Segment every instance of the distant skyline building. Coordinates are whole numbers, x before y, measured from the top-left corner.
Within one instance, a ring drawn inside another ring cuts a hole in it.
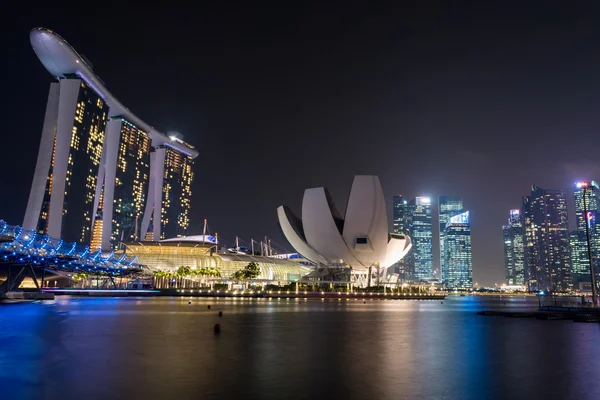
[[[439,232],[439,243],[440,267],[441,281],[446,281],[448,269],[445,264],[444,249],[445,228],[450,218],[463,212],[463,205],[462,198],[458,196],[440,196],[438,200],[439,220],[440,229]]]
[[[524,269],[524,229],[520,211],[519,209],[514,209],[509,212],[508,224],[503,227],[505,266],[507,285],[524,285],[525,280]]]
[[[590,247],[595,274],[597,281],[600,273],[600,234],[598,224],[600,205],[600,186],[594,181],[580,181],[574,183],[573,189],[574,193],[574,198],[576,222],[576,233],[571,233],[572,271],[574,284],[577,285],[581,282],[590,282],[590,275],[589,258],[587,244],[587,236],[589,232]],[[587,210],[587,219],[584,211]],[[585,205],[584,202],[584,192],[585,194]]]
[[[408,207],[408,203],[401,195],[393,196],[393,233],[409,235],[409,229],[407,217]],[[399,276],[399,280],[404,281],[412,281],[412,272],[409,267],[411,267],[407,261],[408,256],[395,263],[394,270]]]
[[[401,194],[393,197],[393,232],[399,234],[408,234],[408,226],[407,219],[408,203]]]
[[[464,212],[450,217],[446,222],[444,233],[444,252],[443,257],[446,268],[444,283],[449,289],[456,289],[469,290],[473,288],[472,275],[472,253],[471,240],[470,217],[469,211]]]
[[[409,268],[412,274],[412,279],[416,282],[423,279],[430,279],[434,277],[432,242],[433,233],[432,228],[431,197],[417,197],[409,202],[407,210],[407,220],[409,232],[413,247],[408,257]]]
[[[526,284],[531,291],[562,292],[571,289],[572,285],[570,266],[570,251],[567,208],[564,192],[557,190],[549,190],[533,185],[529,196],[524,197],[521,212],[523,220],[525,235],[525,254],[524,260]]]
[[[109,250],[119,242],[139,240],[148,236],[148,228],[152,228],[151,237],[160,238],[185,235],[189,224],[193,159],[198,156],[197,150],[177,137],[168,137],[134,115],[107,90],[102,81],[93,71],[91,65],[57,34],[44,28],[36,28],[30,34],[31,43],[36,54],[45,67],[57,81],[50,84],[50,88],[35,171],[22,229],[46,233],[52,237],[85,244]]]
[[[590,282],[590,277],[589,260],[587,244],[586,234],[576,230],[571,232],[570,233],[570,258],[574,289],[577,288],[580,282]]]

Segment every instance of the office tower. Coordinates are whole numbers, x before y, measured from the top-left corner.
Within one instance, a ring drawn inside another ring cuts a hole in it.
[[[570,266],[569,236],[567,210],[565,197],[563,192],[558,190],[547,190],[533,185],[529,196],[524,198],[521,212],[523,220],[525,236],[525,256],[524,260],[526,284],[531,291],[562,292],[569,290],[572,286]]]
[[[46,233],[55,238],[91,245],[109,250],[121,241],[134,241],[148,236],[148,227],[153,227],[152,237],[156,238],[185,235],[189,224],[189,215],[193,159],[199,154],[194,148],[177,137],[168,137],[144,122],[126,108],[108,91],[87,60],[83,58],[63,39],[52,31],[38,27],[32,31],[30,37],[35,53],[57,82],[51,83],[35,173],[23,225],[24,229]],[[163,183],[170,186],[163,200]],[[150,224],[150,220],[162,222]]]
[[[599,215],[600,205],[600,188],[595,181],[588,182],[582,181],[575,183],[573,188],[574,192],[576,223],[576,234],[571,233],[571,248],[575,253],[576,259],[571,261],[573,269],[572,271],[574,284],[576,285],[580,282],[590,282],[590,269],[587,242],[589,236],[593,265],[597,282],[600,272],[600,231],[597,223]],[[585,214],[587,209],[587,219]]]
[[[444,283],[450,289],[472,289],[472,261],[470,220],[469,210],[462,213],[451,217],[446,222],[444,233],[445,240],[443,257],[445,261],[446,271]]]
[[[409,234],[413,245],[407,261],[414,281],[424,280],[433,278],[432,230],[431,198],[427,197],[417,197],[409,202],[407,210],[407,219]]]
[[[519,209],[510,210],[508,225],[503,226],[504,249],[505,261],[506,279],[508,285],[523,285],[525,280],[524,277],[524,230]]]
[[[576,226],[578,231],[585,232],[586,228],[586,219],[584,215],[584,192],[585,194],[585,203],[588,213],[588,219],[595,221],[595,217],[598,213],[600,208],[600,189],[598,185],[594,180],[590,182],[576,182],[574,185],[574,194],[576,218]],[[595,228],[595,223],[593,225]]]
[[[589,260],[586,234],[576,230],[570,233],[570,256],[573,284],[574,288],[578,287],[580,282],[590,282],[590,277]]]
[[[463,212],[463,205],[461,197],[455,196],[440,196],[438,205],[439,211],[439,221],[440,225],[439,236],[439,245],[441,280],[446,282],[447,278],[446,274],[447,272],[447,267],[445,266],[444,249],[444,238],[446,225],[451,217]]]
[[[402,195],[398,195],[393,197],[393,232],[399,234],[408,234],[407,211],[408,205],[407,201],[403,199]]]
[[[393,233],[409,235],[409,230],[407,217],[408,209],[408,205],[407,201],[403,199],[402,195],[393,196]],[[398,275],[400,281],[412,281],[412,271],[409,269],[410,265],[405,258],[395,264],[394,269]]]

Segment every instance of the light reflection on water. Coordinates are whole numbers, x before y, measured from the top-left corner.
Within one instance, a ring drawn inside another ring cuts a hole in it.
[[[193,299],[190,306],[187,298],[79,298],[59,297],[53,302],[0,306],[0,398],[13,399],[91,399],[136,398],[195,399],[199,398],[292,399],[320,398],[337,399],[518,399],[523,398],[600,399],[597,363],[600,358],[600,331],[597,324],[476,316],[476,310],[488,309],[535,310],[537,305],[534,298],[452,297],[442,301],[344,300]],[[222,333],[216,337],[213,332],[214,323],[221,323]]]

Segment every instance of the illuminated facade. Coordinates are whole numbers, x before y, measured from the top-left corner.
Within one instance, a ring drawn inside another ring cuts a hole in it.
[[[440,269],[442,282],[446,280],[447,268],[445,264],[445,257],[443,257],[444,251],[444,237],[446,225],[451,217],[463,212],[463,205],[461,197],[453,196],[440,196],[438,200],[439,218],[440,229],[439,238]]]
[[[418,281],[422,279],[430,279],[434,277],[433,264],[432,239],[432,224],[431,201],[430,197],[417,197],[409,202],[407,210],[407,218],[409,234],[413,244],[412,250],[409,254],[407,260],[413,281]]]
[[[400,195],[393,197],[393,232],[397,234],[408,234],[408,226],[406,213],[407,215],[408,202]]]
[[[590,275],[589,260],[587,244],[586,234],[576,230],[570,233],[570,260],[574,286],[578,285],[579,282],[590,282]]]
[[[442,256],[445,261],[446,271],[443,283],[450,289],[457,289],[468,290],[472,289],[472,261],[470,220],[469,210],[462,213],[451,217],[446,222],[444,233],[445,240],[444,247],[444,252]]]
[[[169,148],[165,148],[165,164],[162,189],[161,216],[161,239],[175,237],[181,237],[185,235],[189,226],[189,214],[191,198],[191,185],[193,178],[193,173],[192,169],[193,161],[191,157],[184,155]]]
[[[519,209],[512,209],[510,213],[507,225],[503,226],[504,249],[505,263],[506,279],[508,285],[524,285],[525,280],[524,275],[524,230]]]
[[[525,255],[524,259],[525,277],[525,283],[531,291],[557,292],[568,291],[572,286],[570,266],[570,256],[568,222],[566,200],[563,192],[558,190],[546,190],[533,185],[530,196],[524,197],[521,212],[523,220],[525,236]]]
[[[124,242],[138,240],[141,231],[140,227],[143,217],[150,177],[150,158],[151,140],[145,132],[126,120],[121,120],[120,137],[118,147],[114,185],[111,242]]]
[[[152,271],[160,270],[173,272],[182,266],[189,267],[193,270],[203,268],[214,268],[218,270],[222,278],[226,279],[230,277],[236,272],[244,268],[251,262],[257,263],[261,274],[255,279],[274,281],[297,281],[311,272],[312,268],[290,260],[273,257],[259,256],[254,256],[243,254],[227,254],[213,252],[214,244],[209,244],[208,240],[204,243],[192,237],[182,237],[181,240],[172,240],[156,242],[134,242],[126,244],[125,251],[128,256],[137,257],[139,263],[145,265]]]
[[[148,236],[148,229],[152,229],[150,237],[158,238],[173,235],[184,235],[189,225],[189,212],[191,199],[192,161],[199,154],[193,147],[179,139],[169,137],[142,121],[119,102],[107,89],[88,63],[63,38],[43,27],[32,30],[30,37],[35,53],[57,82],[51,83],[36,167],[23,226],[27,230],[34,229],[52,237],[97,246],[108,251],[119,242],[135,240]],[[165,223],[150,224],[150,220],[162,222],[161,213],[165,209]],[[163,202],[163,182],[170,187]]]
[[[576,232],[571,233],[571,263],[574,283],[585,282],[590,282],[590,272],[589,257],[587,243],[587,238],[589,233],[590,249],[592,256],[593,265],[597,282],[600,275],[600,233],[598,225],[598,221],[600,209],[600,187],[595,181],[587,182],[583,181],[581,182],[576,182],[573,187],[574,195],[576,222]]]
[[[27,227],[54,237],[61,236],[66,240],[81,243],[90,243],[95,211],[95,198],[109,108],[99,95],[82,80],[71,76],[51,84],[44,125],[42,141],[36,167],[37,182],[33,181],[37,190],[36,200],[42,200],[40,207],[29,211]],[[45,181],[42,192],[39,181]],[[41,165],[39,158],[45,162]]]
[[[393,197],[393,233],[397,234],[408,235],[409,233],[407,217],[408,202],[400,195]],[[398,274],[401,281],[410,281],[412,278],[412,274],[409,263],[407,261],[407,257],[406,257],[396,263],[394,267],[395,272]]]

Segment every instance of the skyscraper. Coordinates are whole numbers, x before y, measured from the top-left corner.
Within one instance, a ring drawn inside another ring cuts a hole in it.
[[[441,279],[442,281],[446,281],[447,277],[446,275],[447,271],[447,267],[445,266],[444,247],[445,228],[450,218],[455,215],[459,214],[463,212],[463,205],[461,197],[455,196],[440,196],[438,205],[439,209],[439,221],[440,225],[439,236],[440,263]]]
[[[472,289],[472,261],[470,220],[469,210],[462,213],[451,217],[447,221],[444,231],[445,240],[443,257],[445,261],[446,270],[444,283],[450,289]]]
[[[408,205],[407,201],[403,199],[402,195],[393,196],[393,233],[409,235],[408,216]],[[412,272],[410,269],[410,263],[406,261],[406,257],[395,264],[394,269],[398,274],[401,281],[412,281]]]
[[[573,187],[574,191],[574,195],[576,219],[576,226],[578,231],[585,232],[586,228],[586,219],[584,215],[584,191],[586,194],[585,198],[586,202],[585,206],[586,206],[588,213],[588,218],[595,221],[595,217],[598,213],[600,208],[600,188],[594,180],[590,182],[576,182]]]
[[[576,230],[571,232],[570,233],[570,261],[574,287],[577,288],[580,282],[590,282],[590,277],[589,260],[586,234]]]
[[[524,277],[524,230],[519,209],[512,209],[509,215],[508,224],[503,227],[504,249],[506,277],[508,285],[523,285],[525,280]]]
[[[162,202],[161,213],[162,229],[161,238],[183,236],[189,225],[189,215],[191,196],[191,183],[193,178],[192,165],[193,162],[191,158],[184,155],[167,147],[165,150],[165,165],[163,177],[162,192]]]
[[[193,147],[177,138],[169,138],[141,120],[120,103],[106,88],[89,63],[83,58],[62,38],[48,29],[39,28],[32,31],[30,37],[35,53],[57,82],[51,83],[36,167],[23,226],[27,230],[33,229],[54,237],[89,245],[94,235],[94,248],[100,243],[103,250],[109,250],[116,242],[138,240],[146,236],[152,214],[158,210],[153,235],[157,238],[172,234],[176,236],[185,235],[188,225],[192,175],[191,166],[198,153]],[[161,194],[164,181],[174,190],[166,197],[166,204],[161,196],[151,197],[153,190]],[[152,157],[162,151],[163,157]],[[170,229],[170,220],[176,228]]]
[[[408,205],[407,201],[403,199],[402,195],[398,195],[393,197],[393,232],[399,234],[408,234],[408,228],[407,217]]]
[[[413,246],[408,258],[409,267],[415,281],[433,278],[432,228],[431,199],[428,197],[417,197],[410,201],[408,205],[407,220],[409,233]]]
[[[559,292],[569,290],[572,286],[570,264],[569,236],[567,210],[565,197],[563,191],[542,189],[534,185],[531,190],[531,194],[523,199],[522,212],[525,235],[525,256],[524,261],[526,283],[531,291]]]
[[[590,282],[590,269],[587,242],[589,233],[590,247],[592,255],[592,261],[597,281],[600,274],[600,235],[599,228],[597,223],[600,210],[600,188],[595,181],[588,182],[583,181],[575,183],[573,188],[574,192],[576,223],[576,232],[572,232],[570,238],[571,242],[572,258],[571,262],[572,266],[573,280],[576,285],[580,282]],[[587,210],[587,218],[584,212]]]

